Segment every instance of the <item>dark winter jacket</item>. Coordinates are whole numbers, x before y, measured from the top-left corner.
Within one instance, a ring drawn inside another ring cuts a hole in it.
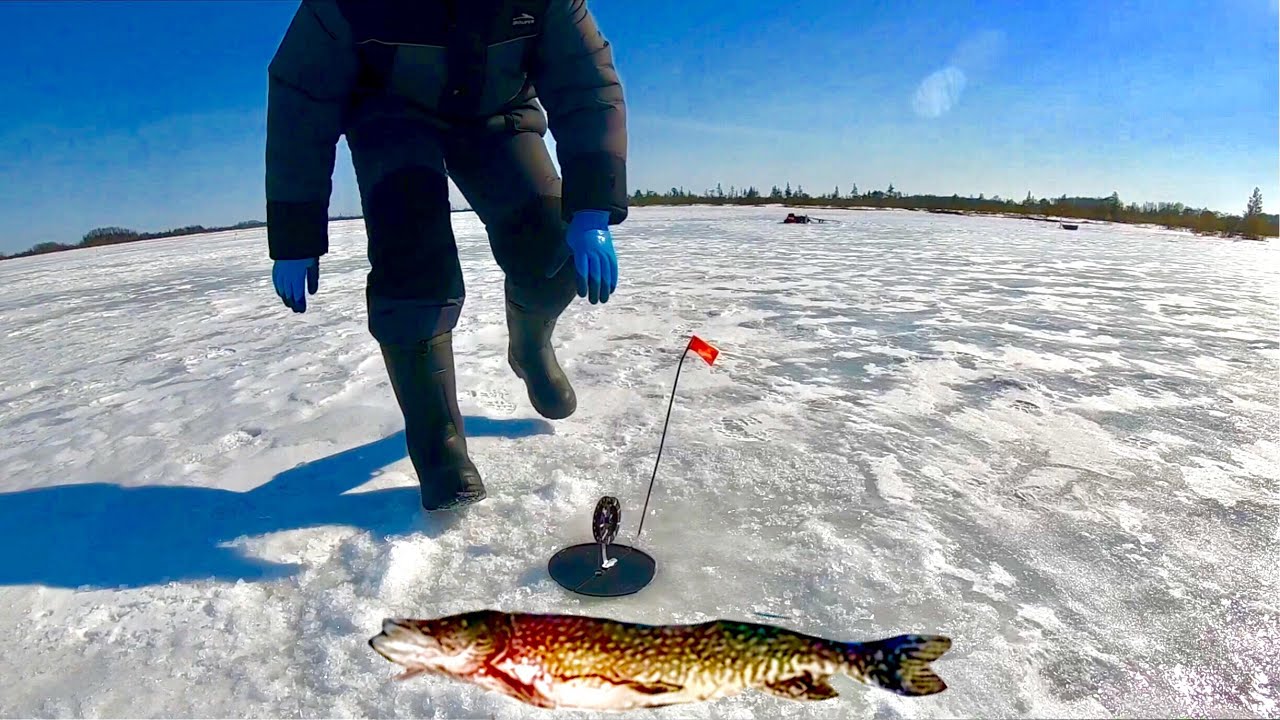
[[[266,198],[270,252],[273,259],[319,256],[327,251],[327,221],[337,141],[349,126],[388,107],[412,108],[421,121],[442,129],[534,130],[554,132],[562,177],[564,219],[581,209],[608,210],[615,225],[627,217],[625,104],[611,49],[583,0],[303,0],[270,63],[266,151]]]

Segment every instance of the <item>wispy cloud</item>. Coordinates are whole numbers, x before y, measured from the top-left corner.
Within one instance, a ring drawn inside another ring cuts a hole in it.
[[[951,111],[958,103],[969,82],[969,77],[987,69],[997,58],[1004,44],[1004,32],[988,30],[973,35],[958,46],[945,66],[927,76],[918,84],[912,99],[912,106],[917,115],[927,118],[937,118]]]
[[[953,66],[948,66],[927,76],[917,87],[913,100],[913,108],[918,115],[929,118],[936,118],[950,111],[959,100],[967,81],[964,72]]]

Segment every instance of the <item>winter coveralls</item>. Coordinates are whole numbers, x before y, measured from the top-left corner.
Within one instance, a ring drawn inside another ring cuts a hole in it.
[[[583,210],[607,211],[609,225],[627,218],[625,104],[611,49],[583,0],[303,0],[270,63],[266,149],[266,205],[269,253],[273,260],[316,258],[328,252],[327,224],[337,141],[346,135],[361,197],[370,265],[366,287],[369,332],[380,346],[397,400],[405,417],[408,451],[420,481],[424,508],[437,509],[484,498],[485,489],[467,453],[454,382],[451,333],[459,319],[465,293],[450,217],[447,178],[452,178],[486,228],[491,250],[505,277],[510,365],[526,384],[532,405],[545,417],[565,418],[577,408],[573,391],[556,361],[549,339],[557,319],[574,297],[577,282],[572,259],[551,274],[574,214]],[[557,173],[542,138],[552,128],[563,180]]]

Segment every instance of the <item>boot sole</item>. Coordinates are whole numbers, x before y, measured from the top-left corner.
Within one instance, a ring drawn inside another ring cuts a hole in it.
[[[487,499],[487,491],[481,490],[481,491],[458,495],[458,496],[444,503],[429,506],[423,503],[423,509],[428,512],[446,511],[458,509],[472,505]]]

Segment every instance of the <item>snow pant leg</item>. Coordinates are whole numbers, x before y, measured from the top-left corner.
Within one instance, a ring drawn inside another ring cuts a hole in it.
[[[360,192],[368,241],[369,272],[366,287],[369,332],[379,343],[394,345],[413,343],[450,332],[457,324],[466,297],[456,242],[451,225],[447,178],[437,131],[419,120],[404,116],[388,116],[366,121],[347,133]]]
[[[486,227],[492,252],[497,263],[504,272],[506,298],[533,313],[557,316],[570,304],[576,293],[573,261],[569,261],[551,278],[545,277],[556,251],[563,245],[567,226],[561,215],[561,181],[540,132],[536,130],[493,131],[448,137],[445,149],[449,174]]]

